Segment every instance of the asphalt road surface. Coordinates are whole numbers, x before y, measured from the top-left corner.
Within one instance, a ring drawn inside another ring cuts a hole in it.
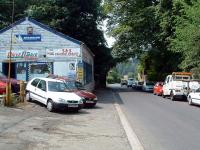
[[[114,85],[108,85],[114,93],[117,98],[117,100],[128,119],[134,131],[138,137],[143,146],[145,150],[200,150],[200,107],[196,106],[189,106],[186,101],[172,101],[169,99],[156,96],[151,93],[133,90],[132,88],[120,87],[121,86],[116,84]]]

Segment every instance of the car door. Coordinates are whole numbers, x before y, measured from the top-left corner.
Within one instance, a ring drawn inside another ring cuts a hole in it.
[[[37,86],[36,89],[35,93],[36,93],[38,101],[46,105],[47,97],[47,84],[45,80],[40,80],[40,81]]]
[[[30,93],[30,97],[35,100],[37,100],[37,96],[35,92],[36,90],[36,88],[38,84],[40,81],[41,80],[37,78],[35,79],[29,84],[28,83],[27,89]]]
[[[200,88],[196,90],[192,95],[192,99],[193,103],[200,104]]]

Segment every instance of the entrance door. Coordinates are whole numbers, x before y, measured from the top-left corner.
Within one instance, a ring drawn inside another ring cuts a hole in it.
[[[12,78],[16,78],[16,63],[11,63],[11,68],[10,77]],[[8,76],[9,64],[10,63],[2,63],[2,70],[4,75]]]

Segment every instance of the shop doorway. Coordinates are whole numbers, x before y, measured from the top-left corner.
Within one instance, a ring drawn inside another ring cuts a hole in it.
[[[11,63],[11,72],[10,77],[12,78],[16,78],[16,63]],[[9,64],[10,63],[2,63],[2,70],[4,75],[8,76]]]

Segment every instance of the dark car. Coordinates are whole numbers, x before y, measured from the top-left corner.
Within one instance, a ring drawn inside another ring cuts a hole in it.
[[[18,93],[20,90],[20,81],[16,79],[12,78],[10,78],[12,92],[14,93]],[[0,81],[5,82],[3,83],[8,83],[9,81],[10,80],[6,77],[8,76],[5,76],[1,71],[0,74]]]

